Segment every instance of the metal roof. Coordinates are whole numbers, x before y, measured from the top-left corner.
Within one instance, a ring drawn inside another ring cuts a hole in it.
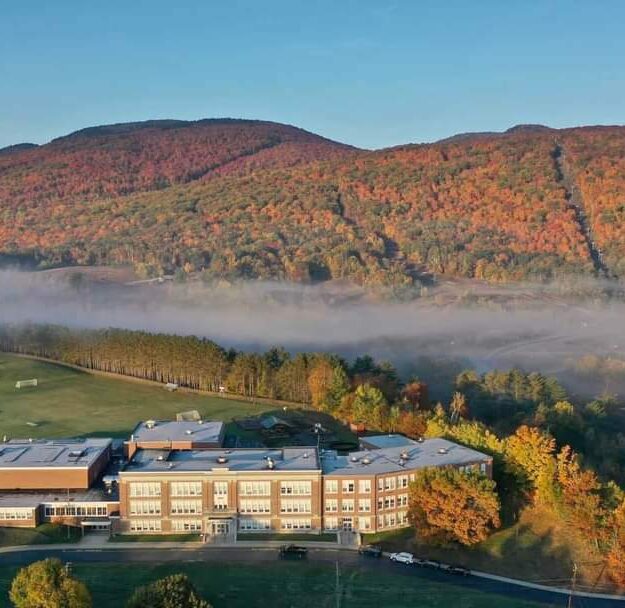
[[[378,435],[364,436],[360,437],[360,442],[362,447],[371,449],[375,449],[410,446],[419,444],[420,443],[401,434],[390,434],[382,435]]]
[[[85,439],[37,439],[33,440],[15,439],[0,444],[0,470],[16,468],[50,469],[57,468],[89,468],[103,452],[111,446],[112,440],[108,438],[87,438]]]
[[[224,424],[222,421],[180,421],[167,420],[163,421],[146,421],[139,423],[132,433],[131,439],[137,442],[148,441],[191,441],[197,443],[219,443],[222,439]]]
[[[324,475],[347,476],[354,475],[371,475],[406,472],[411,470],[431,467],[470,464],[475,463],[488,462],[492,460],[490,456],[441,438],[434,438],[425,440],[411,445],[353,452],[347,455],[339,455],[334,451],[327,451],[322,456],[322,467]],[[403,459],[402,454],[408,457]]]
[[[320,465],[316,447],[287,447],[279,449],[260,448],[240,449],[213,449],[167,450],[139,449],[121,473],[148,472],[152,473],[183,472],[210,472],[216,470],[225,470],[238,472],[275,471],[319,471]]]

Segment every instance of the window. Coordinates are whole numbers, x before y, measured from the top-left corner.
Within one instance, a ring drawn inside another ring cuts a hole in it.
[[[367,498],[365,499],[359,499],[358,504],[359,511],[364,512],[370,512],[371,510],[371,499]]]
[[[130,530],[134,532],[161,532],[161,521],[158,519],[154,519],[152,520],[131,520],[130,525]]]
[[[407,488],[408,486],[408,476],[406,475],[402,475],[404,476],[399,476],[397,479],[397,487],[400,488]]]
[[[311,529],[311,519],[283,519],[281,522],[281,529],[286,530],[292,530]]]
[[[334,517],[326,517],[324,521],[324,526],[326,530],[337,530],[339,526],[338,525],[338,518]]]
[[[0,511],[0,520],[27,520],[33,518],[34,514],[32,509],[8,508],[2,508]]]
[[[371,528],[371,524],[370,517],[359,517],[358,520],[358,529],[361,531],[366,530],[370,530]]]
[[[397,506],[400,507],[404,507],[408,505],[408,495],[406,494],[402,494],[397,497]]]
[[[394,509],[395,507],[395,497],[391,496],[392,497],[385,497],[384,500],[384,509]]]
[[[227,496],[228,492],[228,481],[217,481],[213,483],[213,496]]]
[[[202,482],[170,482],[170,495],[173,497],[200,496],[202,495]]]
[[[312,490],[312,485],[310,481],[290,481],[286,482],[281,482],[281,495],[310,495]]]
[[[130,497],[156,497],[161,495],[161,484],[157,482],[130,482]]]
[[[337,493],[338,491],[338,480],[332,479],[327,479],[325,482],[325,489],[326,493]]]
[[[160,501],[140,500],[141,501],[131,500],[130,503],[130,515],[161,515],[161,505]]]
[[[413,473],[409,475],[410,482],[414,482],[416,477],[414,473]]]
[[[267,530],[271,529],[271,521],[268,519],[245,518],[239,520],[239,530]]]
[[[338,500],[336,499],[326,499],[325,502],[325,511],[328,512],[337,512],[338,510]]]
[[[171,500],[171,514],[202,514],[202,500]]]
[[[270,500],[253,500],[248,499],[240,501],[240,513],[270,513],[271,509],[271,505]]]
[[[378,497],[377,506],[378,510],[382,510],[384,507],[384,500],[381,496],[379,499]]]
[[[390,491],[394,490],[396,486],[395,481],[396,483],[396,478],[394,477],[388,477],[384,479],[384,490],[386,491]]]
[[[400,525],[408,525],[409,523],[408,519],[407,512],[401,511],[397,513],[397,524]]]
[[[215,495],[214,497],[213,506],[214,510],[220,511],[224,511],[228,510],[228,499],[227,495]]]
[[[384,490],[384,479],[380,477],[378,479],[378,491],[380,491],[380,492]]]
[[[487,468],[487,467],[486,463],[481,463],[480,466],[480,471],[482,474],[486,474]]]
[[[342,511],[345,512],[353,512],[354,510],[354,504],[355,504],[353,499],[343,499],[342,502]]]
[[[244,482],[239,482],[239,494],[242,496],[271,496],[271,485],[269,481],[246,481]]]
[[[363,494],[367,494],[371,493],[371,480],[367,479],[365,480],[359,480],[358,484],[359,486],[359,493]]]
[[[343,480],[342,483],[342,492],[345,493],[354,493],[355,491],[355,481],[351,480]]]
[[[280,509],[281,513],[311,513],[311,500],[286,500],[282,499]]]
[[[189,532],[200,532],[202,529],[202,520],[195,520],[173,519],[172,522],[172,531]]]

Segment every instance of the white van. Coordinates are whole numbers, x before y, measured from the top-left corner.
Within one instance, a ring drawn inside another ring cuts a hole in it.
[[[393,553],[389,556],[391,561],[407,564],[411,565],[414,564],[414,558],[413,554],[406,552],[401,552],[397,553]]]

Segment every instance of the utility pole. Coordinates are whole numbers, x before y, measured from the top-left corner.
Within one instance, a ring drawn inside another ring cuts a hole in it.
[[[574,561],[573,565],[573,569],[571,581],[571,587],[568,601],[567,608],[574,608],[574,598],[576,582],[578,569],[577,565]]]

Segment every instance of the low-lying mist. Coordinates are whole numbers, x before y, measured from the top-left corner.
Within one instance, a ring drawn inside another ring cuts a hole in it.
[[[432,383],[448,381],[456,371],[468,366],[483,371],[519,366],[525,370],[557,375],[577,396],[588,398],[606,390],[614,394],[625,393],[625,376],[613,373],[580,374],[575,365],[580,358],[589,355],[622,359],[625,354],[625,306],[619,303],[583,303],[551,296],[537,289],[531,298],[532,288],[524,285],[517,299],[513,290],[505,291],[506,300],[482,298],[481,304],[462,305],[447,294],[443,300],[436,294],[404,302],[383,301],[353,286],[330,284],[310,286],[255,281],[234,286],[208,286],[198,283],[98,284],[87,279],[73,280],[52,274],[0,271],[0,323],[52,323],[85,328],[117,327],[207,337],[224,346],[259,351],[278,344],[290,350],[331,351],[350,359],[365,353],[394,363],[404,378],[417,373]]]

